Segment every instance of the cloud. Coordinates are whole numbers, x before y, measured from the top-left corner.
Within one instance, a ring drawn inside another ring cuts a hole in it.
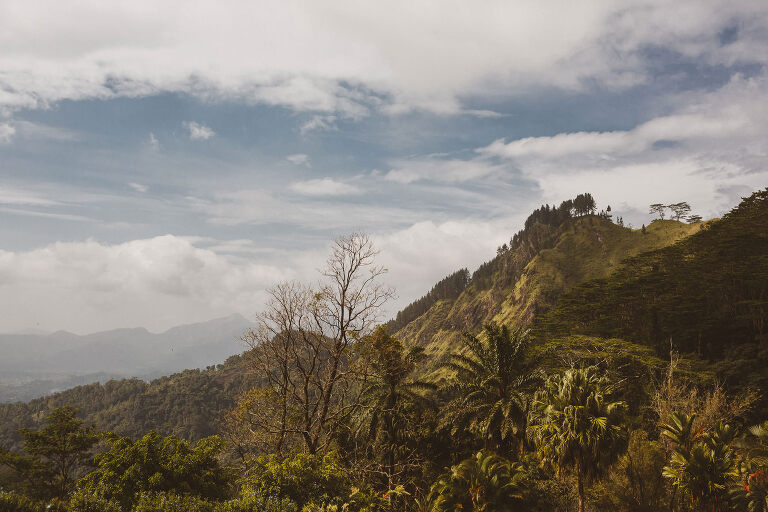
[[[406,160],[400,160],[393,162],[393,167],[385,175],[386,180],[404,184],[420,181],[427,181],[447,183],[457,183],[475,180],[489,176],[502,170],[504,167],[481,159],[462,160],[458,159],[446,159],[429,157]]]
[[[321,130],[332,131],[338,129],[335,123],[337,117],[333,115],[315,115],[301,125],[300,130],[300,135],[305,135],[310,132],[316,130]]]
[[[159,141],[155,135],[153,134],[155,133],[150,132],[149,135],[149,145],[151,150],[156,152],[160,150],[160,145]]]
[[[13,205],[51,206],[61,205],[61,203],[51,198],[47,195],[33,190],[22,189],[6,186],[0,186],[0,204]]]
[[[372,109],[398,113],[416,108],[444,114],[462,114],[473,110],[464,105],[465,99],[489,94],[510,96],[547,87],[574,91],[593,87],[624,88],[643,83],[655,75],[647,51],[663,47],[671,54],[711,66],[763,65],[768,64],[767,7],[761,2],[679,0],[672,5],[662,0],[551,2],[491,0],[487,2],[446,5],[402,0],[379,4],[333,0],[323,3],[273,0],[251,4],[234,1],[186,3],[179,0],[159,3],[141,0],[118,6],[89,3],[67,5],[51,0],[3,9],[0,16],[3,52],[0,58],[0,111],[48,107],[57,101],[145,96],[167,92],[185,92],[207,98],[263,103],[301,111],[352,117],[363,116]],[[36,29],[42,21],[46,27],[45,35]],[[730,30],[727,40],[718,36]]]
[[[0,143],[10,143],[16,131],[15,127],[7,123],[0,123]]]
[[[187,128],[189,132],[189,136],[191,140],[206,140],[215,136],[215,132],[209,127],[199,123],[193,121],[189,122],[184,122],[183,125]],[[150,143],[152,143],[153,134],[150,134]]]
[[[148,188],[146,185],[141,184],[133,182],[129,183],[128,182],[128,186],[134,190],[138,192],[143,193],[147,192]]]
[[[310,160],[308,155],[304,154],[293,154],[286,157],[286,160],[296,165],[302,165],[310,167]]]
[[[617,202],[627,214],[623,216],[636,224],[648,221],[647,208],[648,203],[687,201],[704,217],[718,216],[739,201],[729,190],[754,190],[764,187],[768,179],[768,107],[763,99],[768,93],[768,76],[749,79],[735,78],[721,89],[704,94],[692,94],[670,114],[654,118],[631,129],[618,131],[563,133],[548,137],[530,137],[510,141],[498,140],[476,152],[490,162],[508,162],[525,177],[537,183],[543,200],[560,201],[580,192],[591,191],[604,205],[609,201],[615,212]]]
[[[167,235],[111,245],[92,241],[54,244],[35,250],[23,252],[0,251],[0,305],[7,314],[2,326],[4,330],[40,323],[53,330],[61,328],[77,332],[87,332],[119,326],[143,326],[157,331],[177,324],[224,315],[237,311],[250,316],[260,305],[264,288],[292,276],[290,269],[269,264],[260,264],[199,247],[192,241],[181,237]]]
[[[331,178],[325,177],[325,178],[296,182],[290,185],[290,189],[299,194],[306,196],[343,196],[361,193],[360,189],[352,185],[335,180]]]

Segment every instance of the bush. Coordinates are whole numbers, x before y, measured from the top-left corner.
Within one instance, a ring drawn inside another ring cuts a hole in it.
[[[39,512],[44,510],[44,505],[29,498],[18,494],[0,491],[0,509],[3,512]]]
[[[71,495],[69,502],[69,508],[70,512],[123,512],[118,502],[106,499],[93,492],[89,492],[83,489],[79,489]]]
[[[130,512],[216,512],[215,504],[200,498],[193,496],[181,496],[171,493],[150,493],[142,494]]]
[[[241,482],[244,493],[267,497],[287,498],[301,507],[309,503],[331,502],[340,497],[350,496],[351,480],[339,457],[334,451],[324,456],[301,454],[281,458],[274,454],[258,458],[254,467],[246,473]]]
[[[298,506],[288,499],[268,498],[256,495],[250,495],[237,499],[219,503],[216,505],[215,512],[299,512]]]

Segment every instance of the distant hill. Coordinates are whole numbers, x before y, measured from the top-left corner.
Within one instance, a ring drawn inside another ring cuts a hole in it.
[[[0,334],[0,398],[0,402],[26,400],[77,385],[114,378],[131,377],[150,378],[173,373],[189,368],[199,368],[224,361],[229,356],[242,352],[243,347],[238,338],[253,324],[239,314],[227,317],[173,328],[161,333],[151,333],[144,328],[119,329],[80,336],[63,331],[47,334]]]
[[[80,386],[27,402],[0,404],[0,446],[20,449],[21,441],[16,430],[23,427],[39,428],[43,417],[54,408],[67,405],[78,408],[87,422],[96,424],[100,428],[138,439],[151,429],[165,435],[175,434],[194,441],[219,431],[219,422],[234,405],[237,395],[256,384],[248,368],[247,362],[243,356],[235,355],[227,359],[224,363],[202,369],[187,370],[147,382],[139,379],[110,380],[102,384],[96,383]]]

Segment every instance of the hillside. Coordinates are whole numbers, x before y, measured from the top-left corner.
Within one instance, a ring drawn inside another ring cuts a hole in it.
[[[43,417],[54,408],[67,405],[80,409],[82,417],[89,423],[95,423],[101,429],[136,438],[151,430],[167,435],[174,434],[193,441],[219,432],[219,422],[234,405],[238,395],[255,384],[243,356],[232,356],[224,363],[201,370],[188,370],[147,382],[137,379],[110,380],[102,384],[96,383],[77,387],[24,403],[0,404],[0,446],[19,448],[21,440],[16,431],[20,428],[38,428]]]
[[[608,276],[625,259],[643,252],[667,246],[700,230],[701,224],[687,224],[670,220],[652,222],[644,232],[618,225],[601,216],[591,215],[585,217],[570,219],[548,232],[536,223],[526,229],[537,237],[532,241],[501,252],[474,274],[468,286],[454,299],[439,300],[426,312],[400,329],[397,335],[408,343],[422,346],[432,358],[433,364],[441,360],[459,341],[462,331],[477,331],[487,320],[516,325],[529,325],[534,317],[550,310],[559,294],[586,280]]]
[[[628,260],[609,276],[584,282],[565,293],[558,299],[556,307],[536,322],[536,330],[543,336],[577,333],[609,337],[614,336],[655,348],[661,354],[673,349],[694,354],[713,361],[730,358],[750,345],[753,357],[764,351],[768,340],[766,325],[768,318],[768,189],[752,195],[718,221],[707,224],[705,228],[676,244],[641,254]]]

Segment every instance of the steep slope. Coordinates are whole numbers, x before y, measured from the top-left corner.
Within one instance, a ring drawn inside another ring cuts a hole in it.
[[[768,190],[753,194],[721,219],[676,244],[641,254],[628,260],[609,276],[585,282],[564,294],[558,299],[556,308],[537,322],[539,331],[551,335],[576,332],[591,335],[619,337],[656,348],[661,353],[665,353],[672,347],[677,350],[694,353],[710,359],[721,359],[738,346],[748,344],[766,345],[768,339]]]
[[[686,224],[675,221],[654,221],[644,232],[620,226],[601,216],[590,215],[581,218],[571,219],[549,232],[535,225],[528,228],[536,232],[537,243],[526,243],[505,251],[501,250],[497,256],[474,273],[471,282],[456,299],[438,300],[428,311],[399,330],[398,336],[410,344],[422,346],[431,358],[431,366],[438,364],[452,348],[457,346],[462,332],[478,330],[484,322],[493,321],[515,325],[528,325],[534,317],[550,309],[559,294],[586,280],[608,276],[625,259],[643,252],[667,246],[700,230],[701,224]]]

